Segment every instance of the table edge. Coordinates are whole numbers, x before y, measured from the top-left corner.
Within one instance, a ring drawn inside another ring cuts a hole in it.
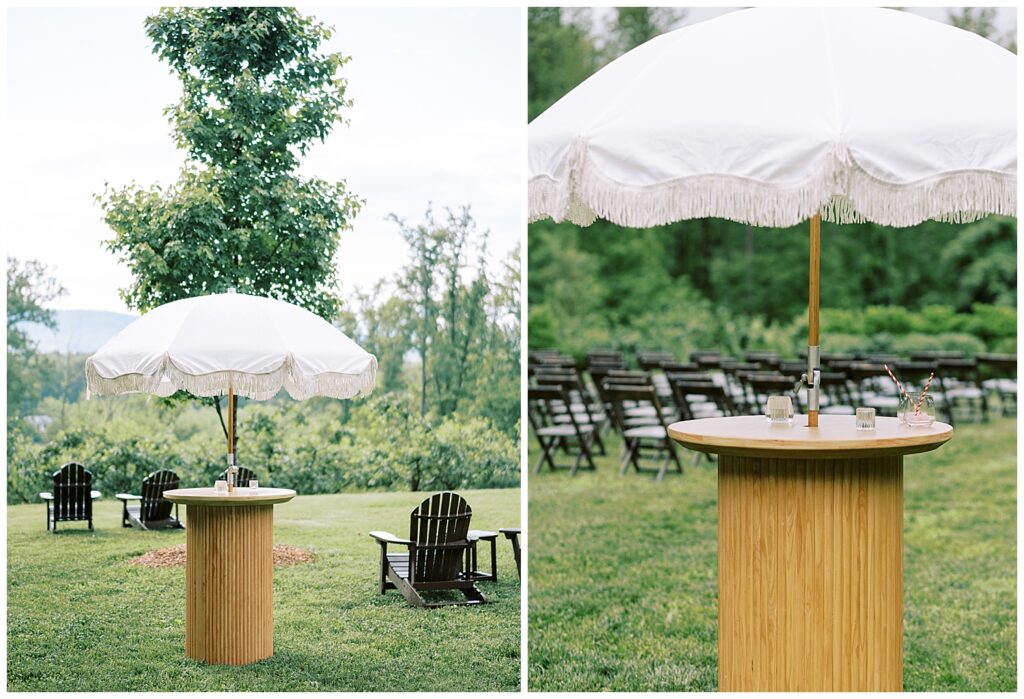
[[[288,492],[272,495],[258,495],[254,496],[248,495],[226,495],[212,496],[180,495],[171,490],[164,491],[163,497],[171,502],[188,505],[214,506],[221,507],[256,505],[271,505],[284,503],[290,501],[297,495],[296,491],[282,488]]]
[[[939,448],[953,437],[952,427],[940,433],[923,433],[916,436],[900,437],[903,442],[897,445],[869,445],[859,440],[841,440],[829,442],[828,449],[813,443],[795,444],[782,440],[761,439],[756,445],[750,444],[750,438],[728,437],[710,437],[682,432],[675,425],[696,421],[681,421],[668,426],[668,435],[672,440],[689,449],[709,453],[753,457],[814,459],[819,458],[864,458],[888,455],[903,455],[927,452]]]

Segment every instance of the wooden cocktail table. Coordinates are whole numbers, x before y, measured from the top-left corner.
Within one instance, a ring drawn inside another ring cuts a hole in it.
[[[679,422],[669,426],[670,437],[690,449],[718,454],[719,656],[719,690],[724,691],[901,691],[902,683],[903,455],[933,450],[952,437],[952,427],[939,421],[927,428],[900,426],[895,418],[877,418],[875,431],[856,431],[854,416],[821,415],[818,428],[806,428],[806,417],[798,414],[791,425],[772,425],[762,416],[715,418]]]
[[[272,592],[273,565],[273,505],[289,501],[297,494],[291,489],[259,488],[257,494],[251,495],[248,488],[237,488],[233,494],[216,493],[213,488],[168,489],[163,495],[167,500],[187,505],[186,550],[186,657],[214,664],[246,664],[270,657],[273,653]]]

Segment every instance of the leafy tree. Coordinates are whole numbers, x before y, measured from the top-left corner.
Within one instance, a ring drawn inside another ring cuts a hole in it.
[[[554,7],[529,7],[528,12],[528,119],[532,120],[562,96],[592,74],[598,66],[598,55],[584,24],[579,21],[572,22],[566,9]],[[546,69],[550,65],[554,70]]]
[[[958,280],[951,290],[953,296],[952,301],[957,310],[967,311],[976,303],[1012,306],[1016,304],[1016,226],[1014,220],[1006,217],[989,217],[965,227],[961,233],[942,250],[940,263],[949,278]]]
[[[444,417],[455,413],[465,395],[465,388],[478,367],[476,363],[482,356],[486,340],[485,332],[487,321],[485,303],[491,289],[485,262],[486,244],[488,233],[479,234],[467,206],[456,212],[448,211],[440,266],[442,293],[439,306],[443,323],[435,334],[435,370],[433,374],[439,416]],[[463,283],[463,272],[468,266],[468,246],[473,239],[478,243],[478,256],[474,278],[467,283]]]
[[[528,11],[528,119],[532,120],[568,92],[609,61],[644,42],[675,27],[685,16],[685,10],[677,8],[617,7],[613,18],[606,27],[606,40],[599,46],[593,35],[590,13],[577,8],[531,7]]]
[[[429,369],[439,309],[435,295],[436,279],[444,245],[446,232],[437,225],[429,208],[424,223],[410,226],[393,214],[389,217],[400,227],[401,234],[410,250],[410,262],[404,269],[398,281],[400,291],[404,296],[409,333],[413,340],[413,346],[420,358],[419,413],[421,418],[426,416]]]
[[[339,318],[340,326],[345,333],[368,351],[378,358],[378,368],[375,391],[387,393],[403,389],[405,383],[404,370],[405,353],[412,343],[412,332],[406,320],[408,313],[402,299],[393,295],[393,281],[380,279],[369,292],[355,291],[352,299],[344,308]]]
[[[59,410],[55,416],[57,426],[64,427],[68,407],[79,400],[86,392],[86,373],[83,367],[88,356],[67,351],[44,356],[41,368],[41,380],[40,395],[44,398],[54,398],[59,404]]]
[[[1017,50],[1016,33],[1015,29],[999,34],[995,22],[998,8],[992,7],[963,7],[955,9],[951,8],[947,10],[947,21],[952,25],[975,33],[999,44],[1016,54]]]
[[[507,258],[501,276],[491,281],[491,289],[485,301],[488,322],[482,334],[483,340],[479,361],[475,362],[475,382],[468,387],[465,403],[470,414],[481,416],[493,422],[502,432],[512,436],[518,445],[520,410],[520,356],[522,332],[521,315],[521,263],[518,247]]]
[[[670,7],[617,7],[615,14],[615,18],[610,27],[612,38],[608,47],[611,53],[609,59],[619,56],[659,35],[675,29],[686,16],[686,9]]]
[[[325,25],[288,7],[196,8],[167,8],[146,19],[146,31],[159,58],[167,63],[182,85],[181,100],[166,109],[178,147],[189,157],[176,183],[167,188],[130,185],[119,188],[108,187],[99,200],[114,236],[105,245],[127,265],[135,278],[120,294],[129,307],[142,312],[172,300],[235,289],[241,292],[286,300],[332,320],[339,311],[335,261],[340,235],[360,208],[361,200],[349,194],[344,181],[333,183],[296,174],[301,159],[315,142],[324,140],[350,103],[346,96],[346,80],[337,73],[348,59],[337,53],[322,53],[320,46],[332,33]]]
[[[408,312],[407,325],[414,348],[420,359],[420,416],[425,417],[430,409],[440,418],[456,413],[478,368],[476,364],[486,343],[487,311],[485,307],[492,286],[487,276],[484,256],[487,234],[479,234],[467,206],[457,211],[446,210],[444,219],[438,220],[429,208],[422,224],[410,225],[393,216],[410,250],[411,261],[404,269],[397,284]],[[468,264],[469,245],[473,242],[478,245],[479,254],[474,275],[468,282],[463,277]]]
[[[346,81],[336,73],[349,60],[338,53],[323,54],[318,47],[332,34],[326,26],[289,8],[170,8],[146,19],[146,29],[157,54],[182,82],[182,98],[166,110],[177,144],[189,157],[177,183],[166,189],[134,185],[108,190],[101,198],[106,220],[115,234],[106,246],[129,266],[135,279],[121,294],[129,307],[143,311],[172,300],[234,288],[241,292],[274,297],[296,303],[330,320],[337,312],[335,259],[340,231],[346,228],[362,202],[348,193],[344,182],[331,183],[295,174],[301,159],[315,141],[323,141],[351,102],[345,97]]]
[[[27,260],[23,262],[9,255],[7,263],[7,402],[9,414],[25,415],[31,412],[41,399],[41,362],[34,343],[30,339],[22,324],[32,322],[41,324],[52,329],[56,329],[56,315],[44,305],[66,293],[59,281],[50,274],[44,264],[37,260]]]

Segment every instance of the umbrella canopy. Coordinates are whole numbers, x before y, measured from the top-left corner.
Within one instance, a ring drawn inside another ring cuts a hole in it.
[[[1016,214],[1016,56],[974,33],[896,10],[869,8],[761,8],[735,12],[656,37],[605,66],[533,121],[529,126],[530,219],[549,217],[588,226],[597,216],[624,226],[643,227],[700,217],[720,217],[760,226],[792,226],[815,215],[840,223],[867,220],[890,226],[909,226],[930,218],[964,223],[989,213]]]
[[[234,293],[227,293],[185,299],[165,304],[143,315],[102,346],[86,363],[88,392],[92,395],[144,392],[165,396],[181,389],[199,397],[233,393],[259,400],[270,399],[283,388],[296,400],[317,396],[344,398],[368,395],[374,386],[377,359],[321,317],[297,306],[273,299]]]
[[[598,71],[529,124],[529,204],[531,221],[546,217],[588,225],[599,216],[623,226],[646,227],[692,218],[719,217],[761,226],[792,226],[810,217],[807,427],[816,427],[819,403],[819,260],[821,219],[842,223],[868,220],[890,226],[908,226],[930,219],[964,223],[991,213],[1016,214],[1016,56],[970,32],[895,10],[872,8],[760,8],[736,12],[654,38]]]

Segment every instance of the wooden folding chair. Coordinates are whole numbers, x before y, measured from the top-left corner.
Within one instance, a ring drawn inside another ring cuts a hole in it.
[[[1017,391],[1017,357],[1013,354],[982,353],[976,356],[983,388],[989,396],[993,396],[998,400],[1000,415],[1007,416],[1016,414]]]
[[[801,408],[800,395],[797,389],[797,382],[790,378],[774,372],[751,372],[742,375],[742,379],[753,396],[753,400],[750,409],[750,414],[763,414],[768,395],[788,395],[792,399],[795,412],[800,412]]]
[[[935,359],[936,379],[939,383],[941,391],[947,406],[947,411],[952,421],[953,413],[959,410],[964,416],[973,419],[976,413],[982,422],[987,422],[989,418],[987,397],[981,383],[977,360],[970,358],[945,356]]]
[[[640,461],[645,451],[662,455],[655,480],[661,480],[667,472],[669,463],[674,463],[677,471],[682,474],[683,468],[675,450],[675,446],[668,434],[668,425],[664,417],[665,413],[654,386],[610,384],[606,382],[604,390],[612,404],[613,414],[622,434],[625,450],[620,466],[620,475],[624,475],[630,464],[638,472],[650,470],[641,467]],[[626,422],[627,403],[651,405],[657,420],[656,424],[632,426]]]
[[[564,411],[558,411],[558,404],[551,405],[551,409],[556,411],[551,416],[553,423],[568,423],[572,418],[581,424],[594,424],[593,438],[598,454],[605,455],[606,451],[602,436],[602,432],[610,422],[603,403],[593,397],[575,370],[570,372],[554,373],[541,372],[535,375],[534,380],[538,386],[557,386],[562,388],[571,401],[564,406]],[[568,415],[571,410],[572,416]]]
[[[570,403],[570,398],[561,386],[537,386],[528,388],[528,417],[533,431],[541,448],[541,454],[535,466],[534,473],[539,473],[545,462],[553,472],[559,467],[554,460],[554,451],[560,446],[569,452],[573,447],[578,450],[574,463],[569,467],[571,475],[575,475],[581,464],[585,461],[589,470],[597,470],[591,452],[591,445],[594,441],[597,428],[593,423],[582,424],[577,419],[573,410],[564,410]],[[568,415],[568,421],[559,423],[553,417],[558,414]]]

